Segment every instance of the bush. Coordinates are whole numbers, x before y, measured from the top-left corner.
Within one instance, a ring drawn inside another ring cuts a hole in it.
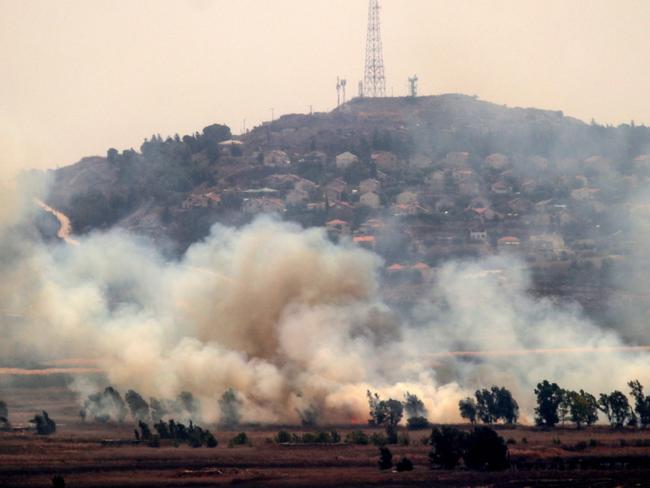
[[[363,431],[357,430],[358,431],[353,431],[347,434],[345,439],[345,443],[349,444],[364,445],[369,445],[369,439],[367,435]]]
[[[42,415],[37,414],[32,420],[28,421],[35,424],[37,433],[39,435],[49,435],[55,433],[56,429],[56,423],[51,419],[46,411],[42,411]]]
[[[453,469],[457,466],[461,457],[463,456],[467,433],[453,427],[443,426],[444,427],[432,429],[431,440],[432,449],[429,455],[429,461],[432,468]]]
[[[246,433],[245,432],[241,432],[229,440],[228,445],[229,449],[237,446],[250,446],[252,445]]]
[[[148,447],[155,448],[159,448],[160,446],[160,437],[156,434],[155,434],[151,436],[148,443]]]
[[[430,423],[426,417],[412,417],[407,419],[407,428],[410,430],[418,430],[427,429],[430,427]]]
[[[398,444],[402,446],[406,446],[410,445],[410,439],[407,433],[403,433],[398,436]]]
[[[390,469],[393,465],[392,460],[392,454],[388,447],[383,446],[379,448],[380,452],[380,458],[378,463],[379,465],[379,469],[384,470]]]
[[[341,437],[339,433],[335,430],[331,430],[333,431],[330,431],[331,441],[333,443],[340,443],[341,439]]]
[[[466,450],[463,456],[466,466],[471,469],[493,471],[504,470],[509,466],[508,449],[504,440],[494,430],[487,427],[478,427],[466,438]]]
[[[516,445],[517,443],[517,442],[514,438],[510,438],[507,440],[507,444],[510,445]]]
[[[276,435],[274,439],[276,443],[281,444],[287,443],[291,442],[291,436],[289,432],[284,430],[280,430]]]
[[[370,443],[371,443],[376,446],[383,446],[387,444],[388,444],[388,440],[386,436],[382,433],[378,433],[376,432],[371,434],[370,439]]]
[[[215,448],[218,446],[218,442],[214,435],[210,433],[208,433],[206,443],[206,447],[211,448]]]
[[[59,475],[57,475],[52,478],[52,488],[65,488],[65,481],[63,477]]]
[[[403,457],[401,461],[399,461],[396,465],[396,469],[398,472],[411,471],[413,470],[413,463],[408,458],[404,457]]]

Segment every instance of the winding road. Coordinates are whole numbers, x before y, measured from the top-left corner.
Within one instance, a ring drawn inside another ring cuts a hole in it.
[[[71,237],[72,233],[72,225],[70,219],[63,213],[51,207],[41,200],[36,198],[36,204],[45,211],[55,216],[59,222],[60,226],[56,236],[68,244],[76,246],[80,243]]]

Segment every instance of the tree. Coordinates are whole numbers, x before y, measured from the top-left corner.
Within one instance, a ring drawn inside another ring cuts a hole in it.
[[[235,427],[239,425],[240,421],[240,410],[243,402],[232,388],[228,388],[223,394],[221,398],[218,402],[221,413],[220,423],[224,426],[231,427]]]
[[[632,412],[627,397],[621,392],[616,390],[609,394],[601,393],[598,402],[598,407],[606,416],[612,427],[619,428],[623,427],[632,417]]]
[[[475,401],[472,397],[468,397],[459,401],[459,408],[461,417],[469,420],[471,424],[475,424],[477,417],[477,406]]]
[[[650,396],[644,396],[643,387],[638,380],[634,380],[627,383],[631,390],[631,394],[635,401],[634,411],[636,415],[638,423],[644,428],[650,424]]]
[[[407,392],[405,396],[404,408],[407,419],[407,427],[410,429],[421,429],[430,427],[427,417],[428,412],[423,402],[414,394]]]
[[[110,148],[107,152],[107,159],[110,163],[114,163],[118,161],[119,156],[119,152],[118,150],[114,148]]]
[[[51,419],[46,411],[42,411],[41,415],[37,414],[34,418],[29,421],[30,423],[34,423],[36,427],[37,434],[42,435],[49,435],[55,433],[56,429],[56,423]]]
[[[397,444],[397,427],[403,416],[403,405],[399,400],[389,399],[386,402],[386,409],[387,413],[385,422],[386,426],[385,428],[389,444]]]
[[[517,403],[512,396],[511,392],[504,387],[492,386],[490,390],[487,389],[477,390],[475,394],[476,402],[475,401],[476,414],[483,423],[490,424],[501,420],[505,423],[511,424],[516,423],[518,416],[519,408]],[[471,408],[471,405],[465,405],[465,408]]]
[[[503,420],[506,424],[516,424],[518,418],[519,410],[518,404],[512,396],[511,392],[504,387],[499,388],[493,385],[492,391],[495,396],[496,412],[496,417]]]
[[[496,412],[496,399],[490,390],[482,389],[475,392],[477,415],[481,422],[488,424],[494,423],[497,419],[495,414]]]
[[[465,452],[463,458],[466,466],[471,469],[490,471],[504,470],[509,466],[508,449],[504,439],[497,434],[494,430],[488,427],[477,427],[469,435],[466,440]]]
[[[386,470],[390,469],[393,465],[392,460],[392,454],[388,447],[383,446],[379,448],[380,454],[380,458],[378,463],[381,470]]]
[[[138,393],[133,390],[128,390],[125,396],[125,400],[128,406],[132,416],[134,420],[147,422],[149,418],[149,405]]]
[[[443,426],[440,428],[434,428],[432,431],[430,441],[432,448],[429,454],[429,462],[432,468],[453,469],[458,465],[459,461],[463,455],[467,436],[467,433],[456,428],[448,426]]]
[[[368,421],[369,425],[376,425],[378,426],[383,425],[386,417],[386,409],[385,402],[381,401],[379,396],[377,393],[373,393],[368,390],[367,395],[369,406],[369,413],[370,417]]]
[[[178,401],[182,407],[190,416],[194,416],[198,411],[199,407],[198,403],[194,398],[192,392],[182,391],[178,397]]]
[[[537,404],[535,411],[536,416],[535,418],[537,425],[548,427],[553,427],[559,422],[558,413],[558,409],[563,397],[563,390],[555,383],[550,383],[546,380],[541,381],[534,391],[536,396]]]
[[[583,424],[591,425],[597,421],[598,417],[597,411],[598,409],[598,404],[594,396],[582,390],[578,391],[580,392],[570,391],[566,393],[569,399],[569,404],[571,420],[575,423],[577,428],[580,429]]]
[[[0,417],[7,418],[9,417],[8,408],[6,402],[0,400]]]
[[[373,393],[368,390],[367,394],[370,412],[369,425],[385,426],[386,433],[390,444],[397,443],[397,427],[403,416],[404,406],[400,401],[392,399],[385,400],[381,400],[377,393]]]
[[[566,421],[570,420],[570,397],[567,391],[563,389],[562,394],[562,398],[558,406],[558,418],[560,422],[564,425]]]

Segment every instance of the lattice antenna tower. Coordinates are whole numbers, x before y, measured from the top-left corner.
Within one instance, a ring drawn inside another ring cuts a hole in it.
[[[366,49],[366,56],[364,80],[364,95],[368,97],[386,97],[386,86],[383,57],[383,53],[381,36],[380,13],[381,8],[379,0],[369,0],[368,27]]]

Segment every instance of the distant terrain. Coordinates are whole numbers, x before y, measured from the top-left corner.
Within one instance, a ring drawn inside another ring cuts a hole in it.
[[[643,292],[627,290],[626,258],[639,246],[638,218],[646,219],[646,206],[634,198],[647,184],[650,173],[650,128],[632,123],[616,127],[583,122],[554,111],[500,106],[464,95],[449,95],[413,98],[355,99],[330,112],[310,115],[286,115],[235,138],[228,127],[216,124],[190,135],[152,136],[137,150],[108,150],[106,155],[85,158],[75,164],[53,171],[47,203],[70,218],[75,235],[116,226],[153,240],[166,253],[180,254],[192,243],[206,237],[214,223],[239,226],[265,213],[303,225],[325,227],[333,240],[350,239],[379,253],[386,260],[386,281],[395,285],[385,292],[397,303],[416,299],[419,285],[440,263],[452,258],[475,258],[511,251],[527,261],[533,270],[536,294],[574,298],[601,321],[611,320],[603,305],[648,299]]]

